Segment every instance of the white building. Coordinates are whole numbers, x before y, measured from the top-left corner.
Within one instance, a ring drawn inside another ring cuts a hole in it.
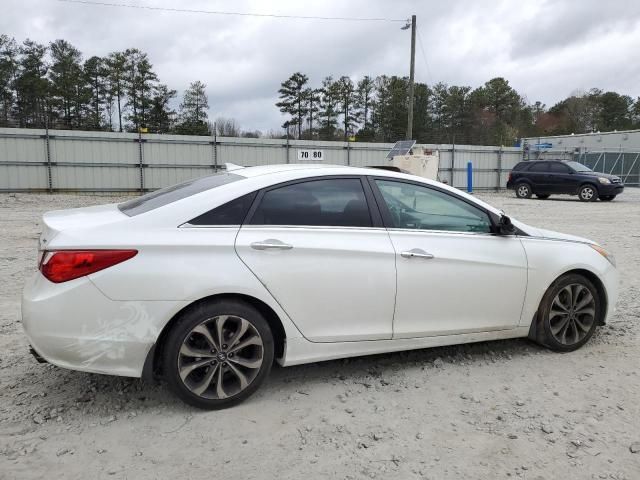
[[[628,130],[624,131],[600,132],[581,134],[576,134],[553,136],[522,138],[522,146],[529,145],[530,151],[543,150],[583,152],[604,151],[640,151],[640,130]]]

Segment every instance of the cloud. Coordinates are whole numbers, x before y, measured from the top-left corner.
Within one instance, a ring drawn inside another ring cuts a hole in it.
[[[297,70],[307,74],[314,85],[319,85],[324,76],[408,75],[410,35],[398,22],[344,22],[225,16],[82,5],[46,0],[4,0],[0,31],[21,41],[28,37],[44,43],[63,37],[82,51],[86,58],[136,46],[147,52],[162,82],[181,92],[194,80],[206,82],[212,119],[218,116],[233,117],[246,129],[277,130],[284,119],[275,106],[280,82]],[[640,51],[640,2],[613,0],[603,3],[599,0],[511,1],[452,0],[445,2],[364,0],[278,1],[239,0],[234,2],[191,0],[185,8],[299,15],[406,18],[415,13],[418,19],[419,43],[416,56],[416,80],[431,83],[439,82],[476,87],[495,76],[502,76],[531,101],[540,100],[551,106],[577,88],[597,87],[638,97],[640,70],[634,52]],[[136,4],[174,8],[179,4],[166,0],[145,0]]]

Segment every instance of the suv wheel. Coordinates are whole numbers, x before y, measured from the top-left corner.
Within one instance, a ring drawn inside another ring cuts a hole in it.
[[[515,189],[516,193],[517,198],[530,198],[532,194],[531,187],[526,183],[521,183],[517,184]]]
[[[580,201],[587,202],[594,201],[598,199],[598,193],[596,187],[590,184],[581,186],[578,193]]]

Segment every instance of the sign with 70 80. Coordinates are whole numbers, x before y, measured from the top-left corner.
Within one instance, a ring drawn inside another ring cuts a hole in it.
[[[297,150],[297,157],[298,161],[322,161],[324,157],[322,150]]]

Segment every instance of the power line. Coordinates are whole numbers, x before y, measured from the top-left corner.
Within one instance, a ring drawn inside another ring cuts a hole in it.
[[[433,84],[433,79],[431,73],[431,72],[423,44],[422,38],[420,34],[420,32],[417,28],[417,33],[423,60],[424,60],[426,68],[429,81]]]
[[[271,14],[221,11],[159,7],[140,5],[83,0],[57,0],[66,3],[71,3],[95,6],[119,7],[146,10],[187,13],[192,13],[229,16],[252,17],[287,19],[335,21],[370,22],[406,22],[406,19],[378,18],[354,17],[336,17],[314,16]]]

